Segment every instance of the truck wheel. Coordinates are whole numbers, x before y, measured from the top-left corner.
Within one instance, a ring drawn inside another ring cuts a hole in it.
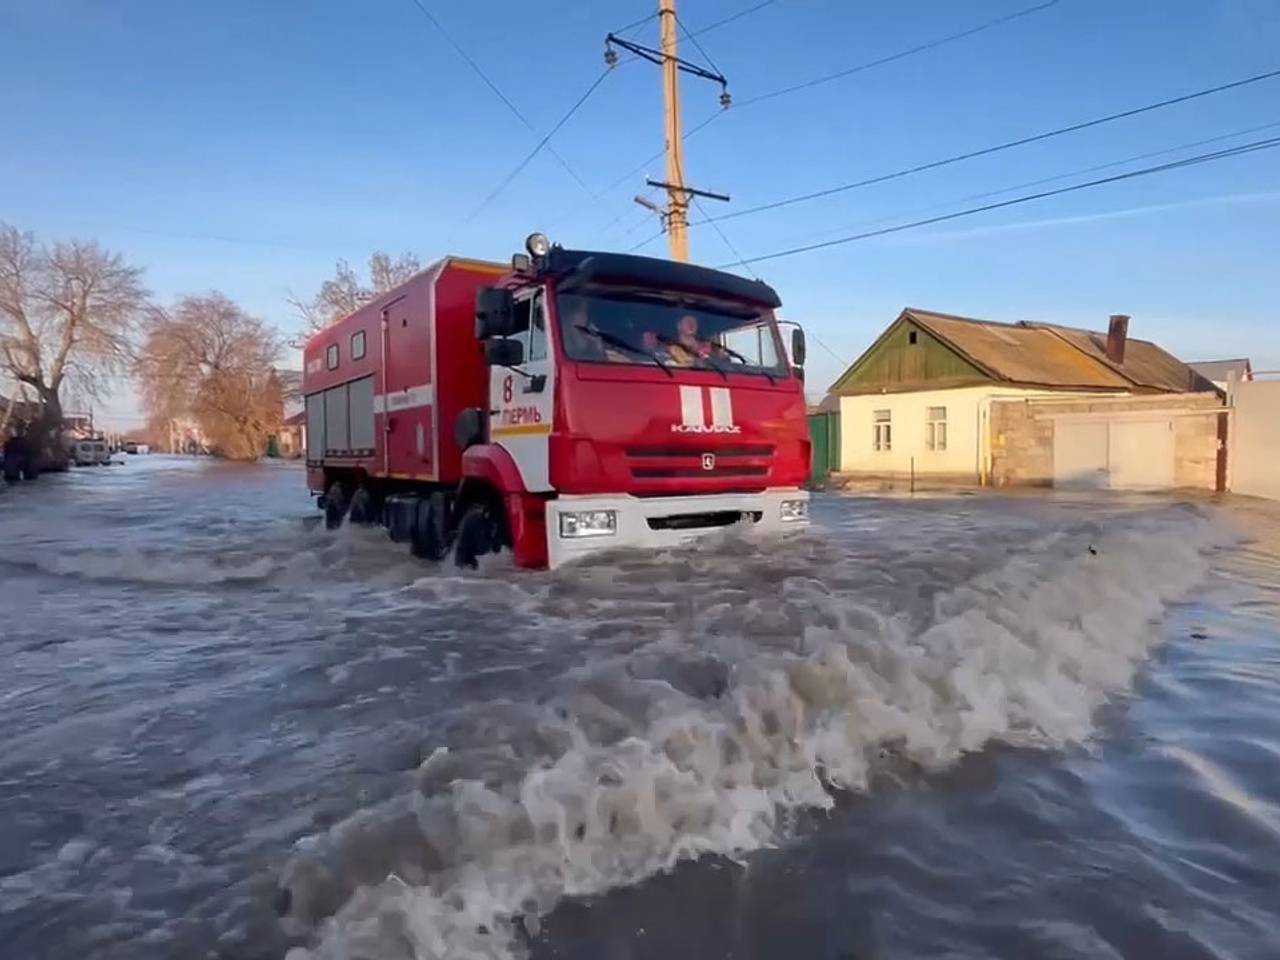
[[[414,556],[435,562],[443,559],[448,549],[446,529],[447,503],[444,494],[437,492],[418,502],[411,534],[411,552]]]
[[[330,487],[325,498],[325,516],[326,528],[332,530],[340,527],[347,513],[348,507],[348,498],[340,483],[335,481]]]
[[[473,504],[465,512],[458,526],[454,553],[457,566],[475,569],[478,565],[478,557],[497,552],[501,547],[501,537],[489,510],[481,504]]]
[[[367,487],[361,486],[352,497],[349,508],[348,518],[351,523],[363,526],[369,526],[379,522],[379,510],[376,502]]]

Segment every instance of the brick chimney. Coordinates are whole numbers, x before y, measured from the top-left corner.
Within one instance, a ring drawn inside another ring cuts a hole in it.
[[[1110,315],[1106,346],[1106,357],[1113,363],[1121,366],[1124,362],[1128,328],[1130,316],[1121,314]]]

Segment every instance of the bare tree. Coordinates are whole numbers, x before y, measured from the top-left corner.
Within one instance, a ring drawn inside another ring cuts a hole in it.
[[[138,373],[144,406],[154,421],[191,417],[198,423],[216,452],[233,459],[255,459],[264,453],[268,440],[280,430],[283,407],[282,387],[274,366],[283,346],[279,333],[219,292],[200,297],[184,297],[169,311],[155,310],[146,325],[146,335],[139,358]]]
[[[142,269],[128,265],[119,254],[104,250],[94,242],[73,241],[46,247],[37,244],[33,235],[0,222],[0,370],[11,379],[32,389],[43,411],[30,432],[46,464],[64,459],[57,441],[62,419],[61,398],[64,386],[72,386],[84,397],[97,397],[105,393],[109,376],[124,371],[131,355],[131,335],[148,304],[148,295],[141,282]]]
[[[396,260],[384,252],[374,252],[369,261],[369,282],[365,284],[348,262],[340,260],[336,263],[334,277],[323,282],[317,294],[307,301],[292,297],[289,302],[306,325],[305,335],[309,336],[324,329],[353,312],[370,299],[388,291],[408,280],[422,269],[420,261],[413,254],[404,253]]]

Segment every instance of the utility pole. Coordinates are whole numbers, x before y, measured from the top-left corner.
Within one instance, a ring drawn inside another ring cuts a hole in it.
[[[679,73],[683,71],[705,79],[714,80],[721,85],[720,105],[727,109],[731,102],[724,76],[715,71],[680,59],[677,50],[678,33],[681,28],[676,12],[676,0],[659,0],[661,43],[658,51],[610,33],[606,38],[605,62],[611,67],[617,63],[617,55],[612,46],[617,45],[639,57],[661,66],[663,71],[664,121],[666,156],[666,181],[646,180],[649,185],[666,189],[668,196],[667,212],[661,216],[668,235],[671,259],[680,262],[688,262],[688,210],[692,198],[697,197],[728,201],[727,195],[694,189],[686,184],[684,171],[682,114],[679,90]]]
[[[689,198],[684,189],[683,158],[683,139],[677,51],[678,25],[675,9],[675,0],[659,0],[665,117],[666,155],[666,173],[668,197],[667,226],[671,258],[678,262],[687,262],[689,258],[687,230]]]

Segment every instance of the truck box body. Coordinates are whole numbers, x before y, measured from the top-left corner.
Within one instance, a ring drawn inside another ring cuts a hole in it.
[[[461,479],[461,453],[454,440],[452,424],[462,408],[485,405],[489,378],[481,345],[474,336],[476,290],[496,282],[507,270],[501,265],[449,257],[311,338],[304,351],[304,390],[306,401],[308,479],[312,490],[325,490],[324,467],[351,469],[369,477],[456,485]]]
[[[435,559],[453,545],[460,562],[499,546],[511,546],[521,567],[555,566],[611,546],[667,547],[741,520],[767,532],[797,529],[807,521],[808,432],[801,370],[789,361],[773,315],[778,296],[765,284],[699,267],[625,255],[553,250],[520,268],[449,257],[311,338],[304,351],[308,483],[322,498],[331,526],[349,511],[363,523],[376,513],[397,539],[408,539],[417,554]],[[492,327],[477,298],[496,307],[501,322]]]

